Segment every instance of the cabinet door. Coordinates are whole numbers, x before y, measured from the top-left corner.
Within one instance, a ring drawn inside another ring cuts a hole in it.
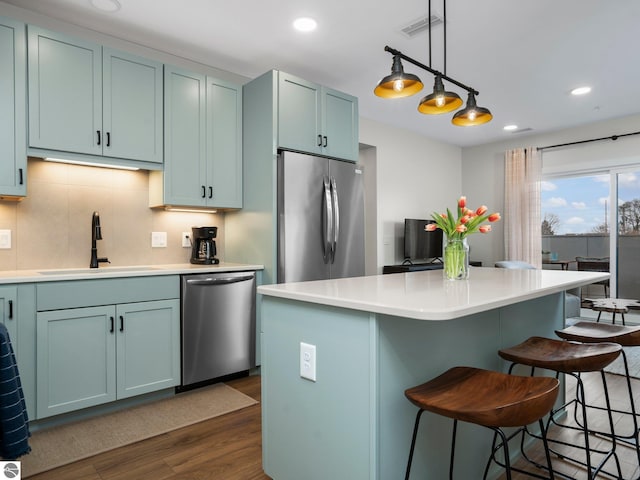
[[[180,384],[180,319],[179,300],[168,300],[117,305],[117,395],[119,399],[172,387]]]
[[[115,317],[115,306],[104,306],[41,312],[37,312],[37,417],[42,418],[116,400]]]
[[[29,143],[31,147],[90,154],[102,155],[102,74],[101,49],[99,45],[68,37],[29,25],[28,30],[28,81],[29,115]]]
[[[241,87],[236,85],[207,77],[207,202],[209,206],[225,208],[242,208],[242,98]]]
[[[323,153],[332,157],[356,161],[358,160],[359,145],[358,140],[359,136],[358,125],[358,105],[357,98],[335,90],[323,88],[322,102],[323,120],[323,131],[326,136],[326,142],[323,138]]]
[[[17,286],[0,286],[0,321],[6,325],[14,352],[17,358],[17,347],[18,343],[17,332]]]
[[[283,72],[279,72],[278,89],[278,147],[310,153],[321,153],[323,141],[320,122],[321,87],[315,84]]]
[[[25,25],[0,16],[0,195],[11,195],[22,196],[26,195],[26,167],[27,163],[26,148],[26,48]]]
[[[206,91],[205,76],[165,65],[165,122],[164,140],[165,158],[163,182],[165,204],[172,205],[206,206],[206,135],[205,131],[206,123]]]
[[[105,156],[160,163],[163,161],[162,148],[162,115],[163,75],[162,64],[104,47],[103,52],[103,129],[104,140],[103,152]]]

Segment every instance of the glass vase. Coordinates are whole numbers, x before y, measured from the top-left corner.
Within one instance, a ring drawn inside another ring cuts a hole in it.
[[[444,265],[443,267],[444,277],[449,280],[461,280],[469,278],[469,248],[466,238],[462,239],[447,239],[444,249],[444,254],[443,259]]]

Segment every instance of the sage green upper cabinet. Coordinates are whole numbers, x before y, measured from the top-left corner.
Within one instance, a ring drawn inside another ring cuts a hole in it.
[[[221,208],[242,208],[242,94],[240,86],[219,80],[207,77],[207,184],[213,188],[208,192],[207,200],[210,205]]]
[[[103,155],[159,163],[163,163],[163,98],[163,64],[110,49],[103,48],[103,130],[104,134]]]
[[[25,24],[0,16],[0,196],[26,196],[26,170],[27,166],[26,137],[26,51]]]
[[[92,161],[105,162],[104,158],[157,163],[162,163],[162,64],[111,49],[89,42],[28,25],[28,48],[29,148],[95,156]]]
[[[279,72],[278,87],[278,144],[281,148],[326,155],[332,157],[356,161],[358,157],[358,105],[357,98],[313,83],[283,72]]]
[[[165,66],[165,129],[164,133],[165,147],[164,172],[152,172],[150,179],[150,206],[167,205],[189,207],[242,208],[242,98],[240,86],[175,67]]]

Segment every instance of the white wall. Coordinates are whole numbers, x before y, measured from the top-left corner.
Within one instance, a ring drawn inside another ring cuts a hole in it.
[[[545,134],[516,137],[510,140],[462,149],[462,167],[464,174],[462,181],[462,189],[472,204],[483,203],[489,206],[490,210],[503,212],[504,208],[504,152],[509,149],[531,146],[542,147],[640,131],[640,114],[607,121],[600,122]],[[609,166],[636,163],[640,160],[640,135],[620,138],[616,141],[608,140],[586,143],[574,146],[545,150],[543,154],[543,173],[552,173],[568,169],[591,169],[605,165]],[[469,241],[472,250],[471,259],[482,261],[485,266],[490,266],[504,258],[504,231],[502,222],[495,224],[492,232],[486,235],[473,235]]]
[[[365,161],[376,161],[376,188],[377,198],[373,200],[368,196],[368,201],[375,201],[377,216],[376,240],[378,273],[382,271],[382,266],[401,263],[403,259],[403,234],[404,218],[428,218],[433,211],[440,211],[448,206],[453,207],[461,192],[461,148],[432,140],[412,132],[387,126],[375,121],[360,117],[360,142],[365,147],[375,147],[375,158]]]

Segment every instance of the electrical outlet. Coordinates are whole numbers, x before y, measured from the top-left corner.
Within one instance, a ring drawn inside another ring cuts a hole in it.
[[[154,247],[167,247],[167,232],[152,232],[151,235],[151,246]]]
[[[308,379],[314,382],[316,381],[316,346],[302,342],[300,344],[300,377]]]
[[[181,243],[182,247],[188,248],[192,247],[191,246],[190,232],[182,232],[181,237]]]
[[[11,230],[0,230],[0,249],[10,249],[11,247]]]

